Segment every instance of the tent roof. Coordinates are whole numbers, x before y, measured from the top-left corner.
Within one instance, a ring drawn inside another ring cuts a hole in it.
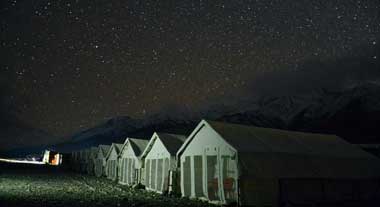
[[[334,135],[316,134],[250,126],[202,120],[186,141],[177,154],[178,157],[190,142],[203,127],[210,127],[237,151],[242,174],[248,174],[259,177],[279,177],[286,178],[295,177],[312,178],[375,177],[380,175],[380,160],[356,146],[349,143]]]
[[[148,144],[145,148],[141,156],[144,157],[147,155],[155,142],[156,138],[160,139],[163,144],[168,151],[172,156],[175,156],[178,151],[181,147],[184,142],[185,142],[187,136],[176,134],[161,133],[155,132],[150,139]]]
[[[132,138],[128,138],[133,150],[134,151],[136,156],[140,156],[142,154],[149,142],[149,140],[140,139]]]
[[[231,145],[240,152],[270,152],[312,155],[347,158],[368,158],[370,155],[359,148],[334,135],[319,134],[290,131],[268,128],[257,127],[244,125],[233,124],[211,121],[206,122]]]
[[[175,156],[177,152],[180,148],[186,139],[186,136],[182,135],[175,134],[161,133],[157,133],[157,134],[159,138],[162,142],[171,155],[173,155]]]
[[[102,153],[105,158],[106,156],[107,155],[109,150],[111,147],[111,145],[99,145],[99,150],[101,150],[101,154]]]
[[[107,158],[107,160],[110,155],[113,149],[115,149],[115,150],[118,156],[119,154],[120,153],[123,146],[123,144],[116,143],[112,143],[112,144],[109,150],[108,150],[106,158]]]

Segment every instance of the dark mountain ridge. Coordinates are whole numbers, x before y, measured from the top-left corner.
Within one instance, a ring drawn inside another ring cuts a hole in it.
[[[262,97],[249,103],[245,103],[244,111],[238,107],[233,110],[229,108],[228,110],[223,110],[223,106],[214,106],[209,110],[191,118],[192,119],[185,118],[161,117],[157,115],[144,119],[134,119],[128,116],[116,117],[89,129],[79,132],[64,139],[70,141],[50,146],[50,148],[65,152],[67,152],[101,144],[109,144],[113,142],[122,143],[126,137],[135,137],[149,139],[154,131],[183,134],[189,135],[198,122],[203,118],[234,123],[308,132],[335,134],[343,138],[352,143],[380,143],[380,134],[377,129],[380,118],[380,85],[373,83],[368,83],[339,91],[325,90],[314,91],[312,94],[302,95]]]

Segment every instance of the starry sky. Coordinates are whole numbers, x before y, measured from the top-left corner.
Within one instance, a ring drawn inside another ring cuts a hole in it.
[[[367,61],[379,61],[378,53],[374,52],[380,42],[380,4],[378,0],[341,0],[321,1],[309,0],[201,1],[177,1],[61,0],[1,0],[0,5],[1,40],[0,49],[0,98],[3,110],[11,110],[21,119],[35,127],[43,129],[56,136],[63,136],[94,125],[112,117],[126,115],[139,118],[164,111],[174,111],[179,108],[194,113],[214,103],[225,103],[238,100],[242,97],[255,96],[254,88],[261,84],[272,85],[277,83],[263,79],[267,74],[286,74],[308,73],[308,66],[312,65],[314,71],[331,72],[317,67],[313,63],[336,62],[363,58]],[[332,77],[334,83],[346,76],[343,68]],[[351,75],[362,73],[356,69]],[[280,78],[289,80],[285,75]]]

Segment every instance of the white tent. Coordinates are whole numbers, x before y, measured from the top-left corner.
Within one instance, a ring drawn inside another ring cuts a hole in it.
[[[121,150],[120,157],[120,166],[119,183],[122,184],[133,185],[141,183],[141,167],[142,165],[140,157],[145,149],[149,141],[149,140],[140,139],[132,138],[127,138]]]
[[[176,188],[178,183],[176,174],[177,166],[176,155],[177,151],[181,146],[186,138],[186,137],[182,135],[172,134],[158,133],[154,133],[143,153],[142,157],[144,164],[145,179],[143,184],[145,184],[147,190],[154,191],[160,193],[179,191]]]
[[[181,192],[182,196],[205,199],[217,203],[237,203],[241,205],[268,206],[283,206],[292,205],[317,206],[321,204],[329,204],[333,203],[343,205],[342,202],[362,199],[368,201],[379,195],[380,179],[380,164],[379,159],[348,143],[336,136],[332,135],[313,134],[216,122],[202,120],[188,138],[176,155],[180,157],[181,179]]]
[[[106,174],[107,178],[113,180],[117,180],[118,176],[119,166],[119,157],[120,151],[123,145],[123,144],[112,143],[112,144],[108,153],[106,157],[106,163],[107,161],[106,168]]]
[[[94,165],[94,172],[97,177],[105,176],[106,174],[106,157],[111,146],[112,145],[99,145],[97,151],[95,158]]]
[[[98,151],[98,147],[92,147],[89,149],[89,153],[86,168],[87,166],[86,170],[88,174],[93,175],[94,175],[94,164],[96,156]]]

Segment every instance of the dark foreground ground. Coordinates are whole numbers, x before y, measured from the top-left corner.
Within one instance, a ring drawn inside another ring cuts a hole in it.
[[[137,189],[132,189],[126,186],[119,185],[107,179],[71,173],[52,166],[46,166],[19,164],[9,164],[0,162],[0,207],[43,207],[47,206],[62,207],[80,207],[89,206],[93,207],[108,206],[126,207],[133,206],[163,206],[167,207],[176,206],[211,206],[204,202],[180,198],[167,197]]]

